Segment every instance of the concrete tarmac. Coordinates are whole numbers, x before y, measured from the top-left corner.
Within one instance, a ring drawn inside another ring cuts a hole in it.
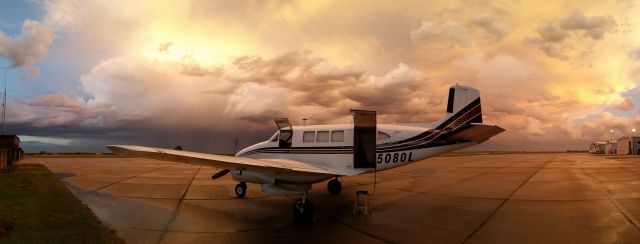
[[[337,243],[349,242],[454,243],[640,243],[640,157],[609,157],[600,155],[557,153],[514,154],[437,157],[377,174],[376,192],[369,200],[372,213],[368,216],[352,216],[356,190],[373,190],[374,174],[343,178],[343,192],[338,196],[328,195],[325,182],[314,185],[311,197],[316,208],[316,221],[299,227],[291,224],[293,201],[300,196],[268,197],[261,193],[259,185],[249,184],[247,199],[236,199],[233,188],[236,184],[229,175],[216,180],[210,178],[218,169],[153,160],[122,158],[46,158],[38,159],[67,184],[68,188],[93,210],[98,217],[129,243],[203,243],[207,242],[276,243],[288,242]]]

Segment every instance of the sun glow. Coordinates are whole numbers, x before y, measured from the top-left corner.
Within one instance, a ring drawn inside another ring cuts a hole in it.
[[[166,27],[166,25],[159,25],[165,28],[152,28],[143,40],[142,55],[153,60],[169,62],[180,62],[195,63],[204,66],[217,65],[228,61],[234,56],[241,55],[247,51],[247,46],[241,41],[230,39],[226,36],[212,33],[210,29],[193,26],[183,30],[173,27]]]
[[[209,42],[189,40],[177,40],[167,39],[164,41],[153,41],[148,43],[143,49],[144,56],[153,60],[169,62],[191,62],[203,65],[213,65],[225,62],[229,57],[235,53],[236,48],[229,46],[225,46]]]

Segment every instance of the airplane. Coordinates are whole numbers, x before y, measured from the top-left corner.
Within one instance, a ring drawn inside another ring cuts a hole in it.
[[[305,222],[311,220],[314,214],[314,207],[307,195],[313,184],[328,180],[327,189],[331,195],[338,195],[343,188],[339,178],[387,170],[417,162],[421,160],[481,143],[506,130],[496,125],[483,123],[479,90],[474,88],[457,84],[450,87],[445,115],[435,123],[391,124],[376,124],[376,111],[352,110],[353,124],[309,125],[292,126],[287,118],[274,119],[278,129],[269,139],[238,151],[234,156],[221,155],[130,145],[107,145],[108,149],[119,155],[172,161],[189,164],[214,167],[222,170],[212,176],[213,181],[231,172],[232,179],[239,182],[234,189],[238,198],[243,198],[247,191],[247,183],[259,184],[262,191],[268,195],[279,195],[302,194],[302,197],[293,203],[294,222]]]

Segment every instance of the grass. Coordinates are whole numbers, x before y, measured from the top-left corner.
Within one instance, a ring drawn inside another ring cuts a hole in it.
[[[0,243],[124,243],[124,241],[118,238],[114,231],[104,226],[86,205],[82,204],[45,166],[37,164],[17,164],[10,173],[0,173],[0,227],[9,231],[0,239]]]

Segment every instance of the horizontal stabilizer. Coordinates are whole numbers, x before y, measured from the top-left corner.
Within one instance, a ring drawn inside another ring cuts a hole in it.
[[[496,135],[505,131],[504,129],[496,125],[482,124],[475,123],[471,123],[469,127],[460,131],[453,135],[448,138],[447,141],[455,141],[453,142],[462,141],[470,141],[478,143],[481,143]]]

